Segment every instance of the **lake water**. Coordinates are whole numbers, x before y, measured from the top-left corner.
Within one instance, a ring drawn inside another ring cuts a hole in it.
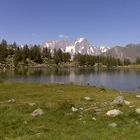
[[[8,72],[4,72],[0,74],[0,79],[7,81],[30,82],[35,82],[54,83],[67,83],[71,82],[79,84],[87,84],[89,83],[91,85],[102,86],[119,90],[123,91],[136,92],[140,92],[140,70],[132,70],[112,71],[94,71],[94,69],[92,68],[53,68],[43,69],[35,68],[37,69],[32,69],[16,71]]]

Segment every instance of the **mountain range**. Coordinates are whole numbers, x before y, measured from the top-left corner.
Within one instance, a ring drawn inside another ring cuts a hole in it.
[[[79,53],[83,54],[94,55],[102,55],[100,54],[104,53],[110,49],[109,47],[102,46],[96,47],[98,46],[94,46],[90,43],[89,42],[87,39],[83,38],[78,38],[77,40],[70,42],[71,41],[61,40],[57,40],[47,41],[43,43],[42,43],[41,47],[44,48],[46,47],[50,49],[52,53],[54,49],[58,49],[60,48],[63,52],[67,52],[71,54],[72,55]]]
[[[100,46],[96,46],[92,44],[85,38],[79,38],[74,41],[60,40],[55,40],[47,41],[42,43],[41,47],[44,48],[46,47],[50,49],[53,54],[53,52],[54,49],[59,49],[59,48],[64,52],[69,52],[73,58],[74,54],[80,53],[80,54],[97,55],[113,56],[113,57],[122,59],[126,58],[132,60],[130,61],[135,61],[136,57],[139,57],[140,55],[140,44],[130,44],[124,47],[120,46],[116,46],[111,48],[110,47]]]

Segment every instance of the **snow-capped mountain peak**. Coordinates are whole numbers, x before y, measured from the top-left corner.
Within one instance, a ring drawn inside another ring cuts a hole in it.
[[[84,38],[79,38],[75,41],[75,45],[78,43],[80,43],[84,41],[85,40],[87,39]]]
[[[98,47],[94,46],[90,43],[89,43],[87,39],[83,38],[79,38],[73,42],[69,42],[64,40],[49,41],[45,42],[42,44],[42,48],[45,48],[46,47],[50,49],[52,53],[54,49],[59,49],[59,47],[62,51],[70,53],[72,57],[75,54],[79,53],[83,54],[94,55],[99,55],[103,53],[104,53],[110,49],[109,47],[102,46]]]

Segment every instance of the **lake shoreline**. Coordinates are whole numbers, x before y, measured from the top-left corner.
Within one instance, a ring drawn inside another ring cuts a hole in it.
[[[55,67],[51,66],[46,68],[39,67],[33,68],[34,67],[26,68],[20,68],[17,70],[10,70],[4,71],[0,73],[0,79],[5,81],[30,82],[50,83],[77,83],[80,85],[95,85],[101,87],[106,87],[120,90],[121,91],[137,92],[140,91],[140,84],[139,86],[140,80],[140,73],[139,69],[107,69],[109,70],[101,69],[96,69],[92,67]]]
[[[93,66],[84,65],[84,66],[76,64],[77,63],[72,63],[56,64],[46,64],[42,63],[44,64],[34,64],[30,65],[32,64],[29,65],[21,64],[16,67],[12,66],[13,65],[4,64],[0,64],[0,71],[13,70],[24,68],[28,69],[29,67],[29,69],[32,68],[49,68],[51,67],[64,68],[62,67],[67,68],[93,68],[97,70],[117,70],[121,69],[119,70],[126,69],[140,69],[140,65],[130,64],[132,65],[124,66],[113,66],[109,67],[105,65],[100,64],[96,64]]]

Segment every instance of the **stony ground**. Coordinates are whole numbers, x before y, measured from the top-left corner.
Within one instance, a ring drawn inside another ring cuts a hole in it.
[[[70,84],[63,85],[61,84],[50,84],[28,83],[5,83],[1,82],[0,85],[0,139],[3,140],[119,140],[140,140],[140,93],[121,93],[117,91],[103,88],[97,88],[93,86],[81,86]]]

